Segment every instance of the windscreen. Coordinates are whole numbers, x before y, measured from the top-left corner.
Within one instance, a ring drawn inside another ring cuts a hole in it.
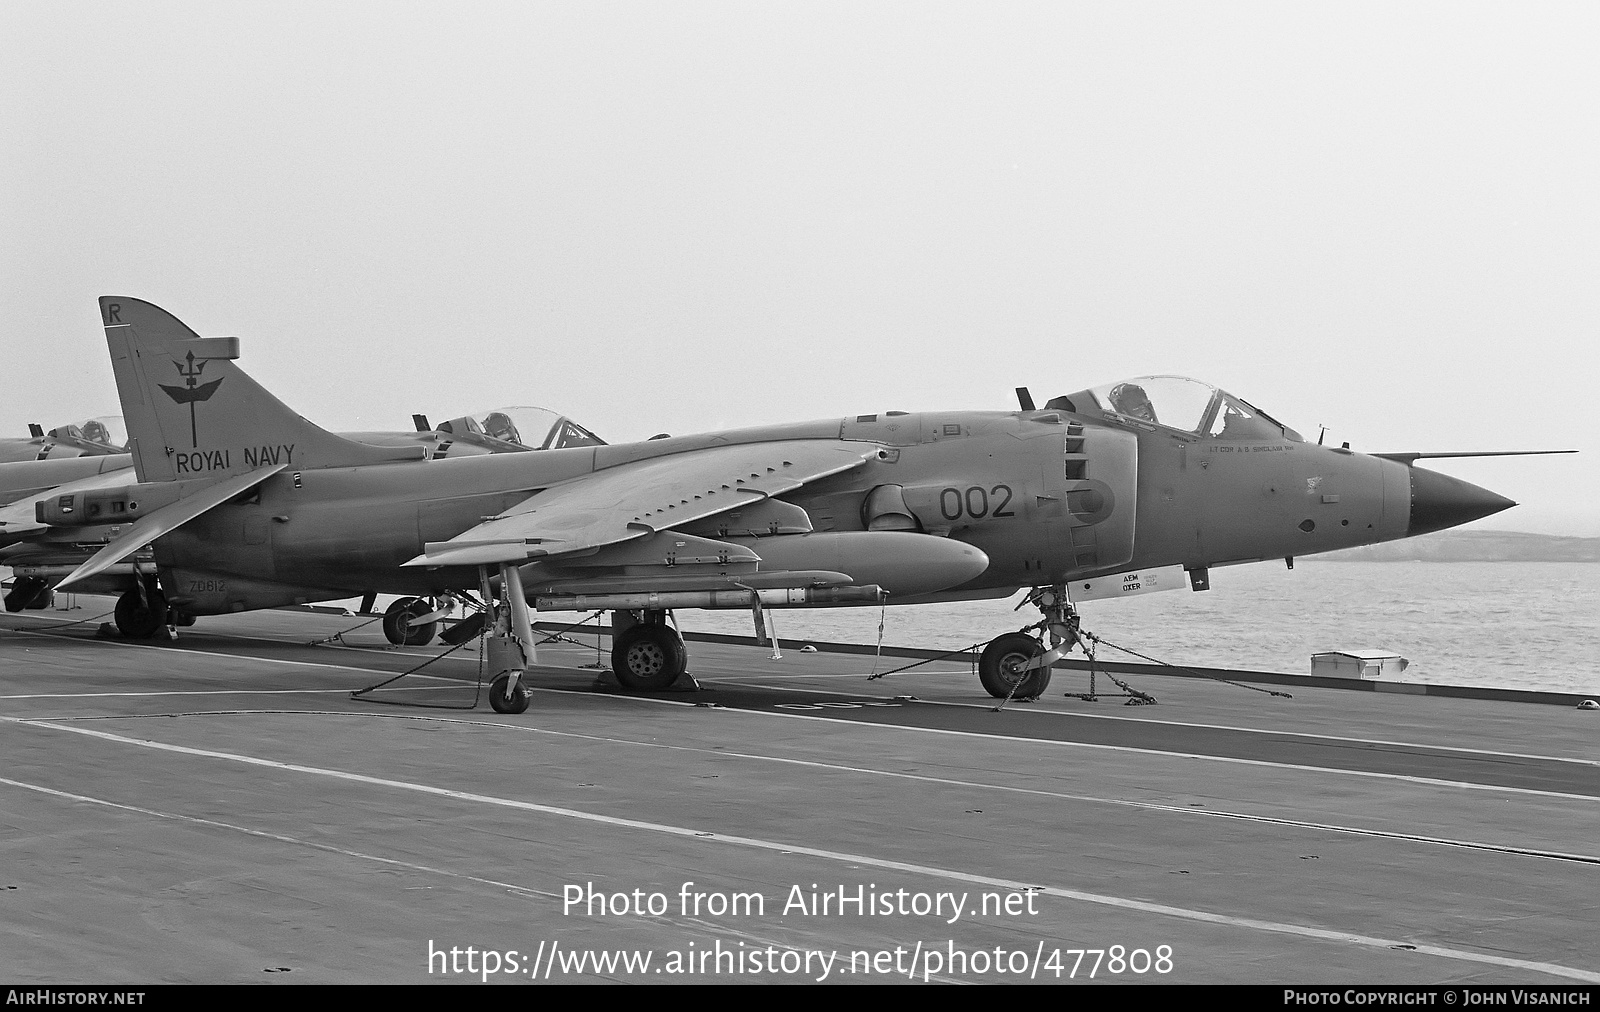
[[[1157,425],[1204,437],[1225,440],[1303,440],[1299,433],[1285,426],[1258,408],[1211,385],[1185,377],[1167,375],[1140,377],[1094,388],[1089,391],[1103,411],[1129,420]]]
[[[1090,391],[1103,410],[1134,420],[1148,422],[1197,434],[1206,420],[1209,407],[1218,391],[1213,387],[1195,380],[1176,376],[1146,376],[1094,388]]]
[[[604,441],[584,427],[550,409],[534,406],[510,406],[475,413],[469,416],[483,434],[493,439],[525,446],[531,449],[542,449],[589,445],[604,445]]]

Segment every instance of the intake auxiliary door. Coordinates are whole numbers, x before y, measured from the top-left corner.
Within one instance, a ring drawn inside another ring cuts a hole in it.
[[[1052,557],[1063,561],[1062,577],[1069,579],[1080,573],[1123,566],[1131,562],[1134,554],[1138,460],[1138,444],[1135,434],[1121,429],[1068,421],[1059,466],[1046,474],[1047,496],[1061,496],[1060,523],[1052,525]]]

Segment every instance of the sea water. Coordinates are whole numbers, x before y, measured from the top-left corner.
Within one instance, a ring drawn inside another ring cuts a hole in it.
[[[1281,561],[1212,569],[1210,591],[1180,590],[1080,604],[1083,626],[1106,640],[1168,663],[1265,671],[1309,673],[1312,653],[1344,649],[1385,650],[1409,659],[1404,681],[1565,691],[1600,696],[1600,563],[1347,562],[1309,559],[1289,571]],[[781,645],[790,650],[809,640],[876,644],[881,616],[884,645],[956,650],[1039,620],[1039,611],[1027,605],[1014,611],[1021,594],[1002,600],[902,607],[772,610]],[[676,617],[685,630],[750,634],[754,625],[748,612],[680,611]],[[1106,647],[1100,647],[1102,660],[1141,660]]]

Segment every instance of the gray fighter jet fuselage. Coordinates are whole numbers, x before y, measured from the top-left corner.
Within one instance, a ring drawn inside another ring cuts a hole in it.
[[[161,608],[202,615],[382,592],[430,597],[498,593],[497,629],[528,641],[526,611],[602,608],[624,619],[614,659],[624,683],[653,688],[682,672],[683,647],[660,617],[670,608],[920,602],[999,596],[1034,587],[1054,645],[1048,652],[1010,640],[990,666],[1016,683],[1072,645],[1071,587],[1138,570],[1182,567],[1201,590],[1209,567],[1331,551],[1450,527],[1515,505],[1491,492],[1400,460],[1312,444],[1245,401],[1194,380],[1159,375],[1080,392],[1016,411],[891,412],[630,443],[423,461],[412,447],[377,447],[341,439],[294,414],[237,368],[238,340],[199,338],[166,312],[139,300],[106,298],[101,305],[139,483],[40,503],[37,520],[59,526],[126,521],[128,529],[62,585],[82,580],[153,541]],[[500,687],[510,694],[518,685],[515,666]]]
[[[983,571],[953,585],[897,596],[916,600],[1068,582],[1125,571],[1179,565],[1190,569],[1312,554],[1408,536],[1470,519],[1510,504],[1459,481],[1398,462],[1286,438],[1223,441],[1121,423],[1099,413],[1046,410],[1031,412],[941,412],[851,417],[619,445],[430,462],[426,473],[384,465],[309,470],[267,478],[247,501],[224,504],[187,523],[157,544],[156,561],[173,572],[171,603],[204,614],[361,593],[434,594],[477,583],[472,566],[405,567],[428,543],[445,542],[547,488],[624,464],[719,446],[796,441],[860,442],[873,451],[859,468],[815,481],[781,499],[805,512],[813,532],[907,531],[959,540],[981,550],[989,561]],[[764,559],[806,534],[719,527],[703,521],[683,527],[749,546]],[[523,580],[556,593],[572,567],[557,561],[527,563]],[[896,581],[875,570],[854,581],[890,586]]]

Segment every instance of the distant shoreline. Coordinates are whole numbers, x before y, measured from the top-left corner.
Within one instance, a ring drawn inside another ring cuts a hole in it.
[[[1341,562],[1600,562],[1600,538],[1559,536],[1505,531],[1444,531],[1398,541],[1343,550],[1316,556],[1319,560]]]

